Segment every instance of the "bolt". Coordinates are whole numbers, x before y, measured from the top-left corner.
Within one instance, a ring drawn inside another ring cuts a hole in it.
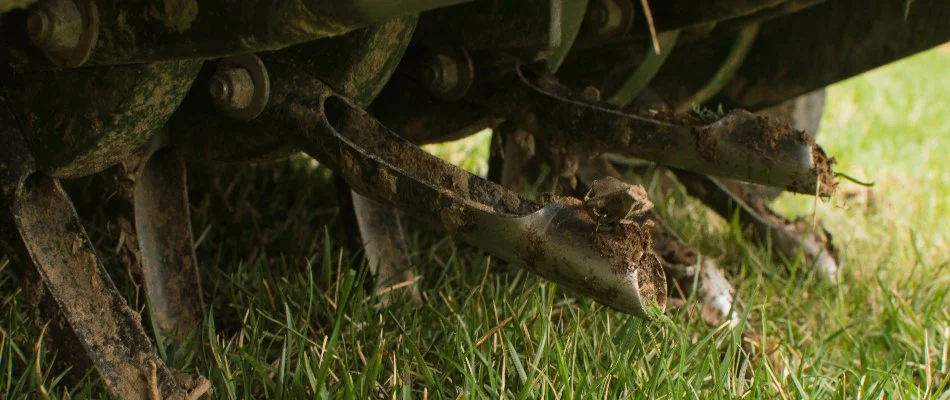
[[[248,70],[244,68],[226,68],[215,73],[211,78],[209,84],[209,93],[214,104],[226,111],[240,110],[249,106],[254,95],[255,87],[253,80]]]
[[[600,90],[593,86],[588,86],[584,88],[581,94],[581,99],[588,102],[593,103],[601,102],[601,95]]]
[[[442,70],[438,66],[433,64],[429,64],[424,67],[423,78],[425,82],[429,82],[433,85],[441,85],[443,78]]]
[[[604,4],[600,2],[592,3],[589,13],[589,20],[592,26],[597,30],[602,29],[607,23],[609,13]]]
[[[598,36],[605,37],[623,34],[633,17],[634,9],[630,0],[595,0],[590,3],[588,10],[587,23],[590,31]]]
[[[32,43],[38,47],[48,52],[52,52],[72,49],[79,45],[79,41],[83,30],[83,19],[75,3],[69,0],[48,0],[33,8],[27,18],[26,24],[28,34]]]
[[[460,67],[454,59],[442,54],[438,54],[433,57],[425,64],[423,74],[424,84],[431,92],[437,96],[452,96],[458,87],[460,81],[459,77]]]

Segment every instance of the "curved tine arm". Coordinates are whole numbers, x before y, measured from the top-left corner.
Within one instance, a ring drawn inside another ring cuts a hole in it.
[[[760,116],[741,110],[700,118],[695,116],[648,110],[628,111],[575,94],[552,78],[535,74],[519,64],[509,65],[497,60],[480,64],[493,77],[482,80],[468,98],[500,114],[512,118],[523,128],[537,135],[547,135],[553,144],[591,153],[611,152],[645,159],[669,166],[695,172],[777,187],[798,193],[830,196],[836,185],[831,166],[833,162],[809,136],[771,118]]]
[[[414,216],[438,225],[504,260],[521,265],[546,278],[557,282],[619,310],[649,318],[657,308],[663,310],[666,300],[666,283],[661,264],[652,250],[648,229],[635,223],[623,224],[611,229],[601,229],[577,198],[562,198],[544,205],[523,198],[497,185],[440,160],[394,134],[362,110],[334,94],[321,83],[313,79],[294,93],[308,93],[296,98],[292,96],[275,110],[275,117],[291,122],[298,130],[290,135],[299,147],[335,171],[356,191],[365,196],[391,204]]]

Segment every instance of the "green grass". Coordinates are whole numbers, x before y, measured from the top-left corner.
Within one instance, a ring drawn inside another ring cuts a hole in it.
[[[423,277],[421,305],[398,301],[387,306],[360,289],[360,277],[349,268],[359,259],[336,246],[340,235],[326,172],[299,160],[269,165],[191,171],[193,219],[210,318],[200,334],[205,345],[197,353],[168,348],[168,365],[210,377],[217,398],[430,398],[576,399],[641,397],[646,398],[949,398],[947,349],[950,333],[950,203],[950,49],[931,51],[831,87],[820,140],[845,173],[875,182],[870,195],[839,196],[824,204],[803,196],[783,196],[778,205],[787,214],[815,215],[834,234],[844,265],[844,283],[832,287],[740,238],[739,231],[678,191],[661,203],[661,211],[682,235],[727,268],[749,310],[743,323],[774,345],[773,362],[738,363],[738,331],[708,328],[694,308],[651,323],[616,313],[435,232],[411,229],[412,261]],[[52,353],[34,351],[39,331],[29,321],[10,263],[0,265],[0,399],[39,398],[40,386],[54,398],[102,398],[104,394],[94,375],[74,383],[64,379]],[[99,212],[101,178],[72,183],[70,189],[106,264],[115,269],[115,231]],[[485,139],[440,149],[446,157],[463,153],[486,154]],[[136,297],[120,270],[113,275],[128,298]],[[463,157],[472,170],[485,166]],[[844,183],[842,193],[860,187]]]

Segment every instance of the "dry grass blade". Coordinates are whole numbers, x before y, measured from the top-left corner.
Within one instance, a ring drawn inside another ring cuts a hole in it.
[[[512,317],[508,317],[500,323],[492,328],[478,339],[475,344],[475,347],[479,347],[482,344],[489,338],[510,322],[512,319]]]
[[[641,2],[648,25],[654,49],[656,54],[660,54],[661,51],[659,42],[658,37],[650,8],[647,0],[641,0]]]

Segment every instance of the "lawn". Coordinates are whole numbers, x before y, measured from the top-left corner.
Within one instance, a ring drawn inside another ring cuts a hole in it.
[[[395,301],[388,305],[362,290],[361,277],[351,268],[360,258],[340,250],[340,231],[327,171],[299,158],[271,165],[190,170],[193,222],[210,318],[198,336],[203,345],[197,353],[172,345],[162,349],[170,367],[202,374],[212,380],[215,398],[430,398],[578,399],[612,398],[950,398],[950,297],[950,47],[943,46],[831,87],[818,141],[838,159],[838,170],[875,184],[869,189],[845,182],[836,197],[824,203],[805,196],[784,195],[776,204],[785,214],[815,216],[833,234],[844,268],[842,283],[832,287],[791,262],[777,261],[769,252],[743,240],[737,228],[708,211],[679,190],[657,204],[660,211],[685,239],[713,257],[727,270],[748,310],[739,329],[709,328],[694,308],[650,322],[612,311],[436,232],[415,228],[409,233],[412,261],[421,274],[422,303]],[[104,392],[95,375],[71,382],[42,345],[24,307],[26,299],[14,279],[13,266],[3,260],[0,273],[0,399],[39,398],[103,398]],[[107,223],[98,205],[107,197],[101,177],[70,182],[68,188],[104,261],[128,299],[139,298],[115,259],[116,228]],[[488,139],[484,136],[433,150],[473,170],[483,172]],[[765,339],[772,361],[739,362],[739,334],[746,326]]]

